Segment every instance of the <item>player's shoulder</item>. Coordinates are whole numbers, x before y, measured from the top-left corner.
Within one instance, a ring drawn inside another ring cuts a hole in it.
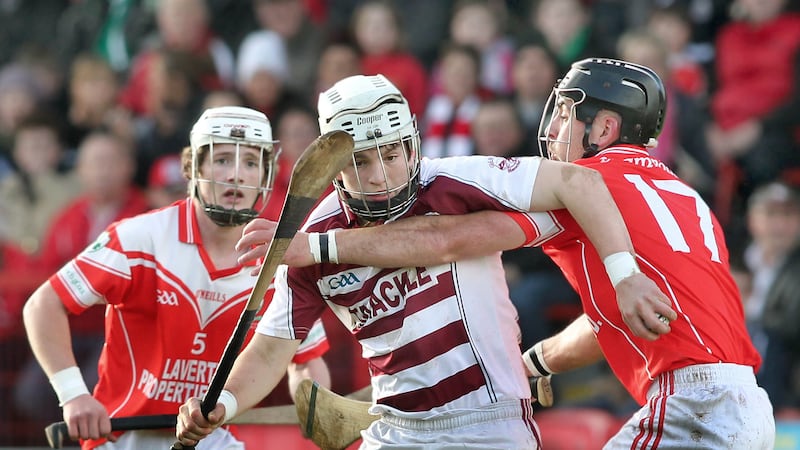
[[[177,203],[169,206],[144,212],[132,217],[123,219],[113,224],[111,228],[119,235],[126,238],[136,240],[143,240],[156,234],[163,233],[177,225],[180,214],[180,205]]]

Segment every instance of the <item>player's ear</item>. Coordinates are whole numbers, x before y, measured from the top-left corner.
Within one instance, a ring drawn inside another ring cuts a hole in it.
[[[603,148],[607,147],[618,140],[620,135],[621,119],[618,115],[607,111],[602,111],[598,113],[592,126],[593,130],[599,130],[599,135],[592,141],[598,144],[599,148]]]

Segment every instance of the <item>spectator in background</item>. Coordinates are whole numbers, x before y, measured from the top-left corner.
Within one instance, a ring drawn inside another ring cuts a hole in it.
[[[745,315],[752,340],[763,357],[766,352],[767,342],[761,323],[767,293],[775,278],[776,273],[788,254],[800,238],[800,197],[783,182],[772,182],[756,188],[748,200],[747,215],[747,226],[750,236],[750,240],[743,253],[744,261],[752,276],[750,295],[743,298]]]
[[[237,86],[244,99],[245,106],[258,110],[277,121],[285,110],[292,105],[303,102],[301,95],[293,91],[288,87],[287,82],[290,77],[289,61],[284,42],[278,34],[272,31],[263,30],[251,34],[243,41],[239,49],[237,61]]]
[[[159,0],[156,5],[157,30],[147,41],[136,55],[129,71],[129,76],[121,97],[122,104],[138,116],[147,115],[152,112],[146,100],[149,96],[150,82],[150,67],[156,58],[159,49],[185,54],[192,58],[199,72],[199,87],[205,91],[231,86],[233,81],[234,67],[234,54],[226,43],[215,35],[211,28],[207,0]]]
[[[653,9],[645,27],[658,37],[666,46],[668,54],[669,77],[672,81],[673,87],[686,95],[693,97],[705,97],[708,93],[708,84],[707,75],[701,61],[697,57],[691,50],[690,46],[692,42],[692,26],[688,13],[683,5],[673,4],[666,7]]]
[[[373,75],[382,74],[395,84],[407,99],[412,113],[418,116],[424,111],[428,98],[428,75],[426,70],[415,56],[404,48],[404,28],[397,13],[387,0],[368,0],[358,6],[353,14],[351,28],[352,34],[362,54],[361,64],[363,75]]]
[[[557,55],[560,66],[567,67],[574,61],[589,57],[609,57],[613,55],[613,49],[606,48],[601,45],[602,40],[594,32],[588,7],[580,0],[540,0],[532,6],[529,20],[534,29],[542,34],[547,44]]]
[[[510,298],[518,313],[518,322],[520,327],[522,348],[527,348],[558,331],[548,320],[548,308],[557,305],[575,305],[576,312],[580,315],[580,300],[577,294],[566,280],[558,267],[539,247],[515,249],[503,252],[502,259]],[[538,147],[535,142],[526,140],[521,120],[512,102],[505,99],[487,100],[480,105],[472,122],[471,132],[475,145],[475,154],[505,158],[538,154]]]
[[[440,43],[448,38],[448,24],[452,16],[452,9],[457,0],[387,0],[401,19],[404,38],[405,49],[412,53],[426,69],[431,67],[438,55]],[[353,14],[356,9],[364,0],[310,0],[305,3],[322,3],[326,5],[325,21],[330,35],[337,35],[351,26]]]
[[[324,48],[321,53],[315,80],[314,89],[310,94],[309,100],[313,104],[317,99],[319,94],[325,91],[331,87],[338,81],[347,77],[362,73],[361,64],[361,54],[357,45],[353,42],[345,38],[330,40]]]
[[[721,27],[730,21],[730,10],[734,1],[728,0],[633,0],[626,2],[627,22],[627,28],[631,29],[646,26],[653,13],[659,10],[676,10],[687,19],[690,27],[691,42],[687,45],[686,50],[691,60],[696,61],[701,64],[707,75],[711,73],[711,67],[714,57],[714,41]],[[609,0],[604,2],[610,4],[616,3],[616,0]],[[714,79],[709,77],[709,88],[712,89],[711,83]]]
[[[783,170],[790,167],[800,167],[800,135],[792,135],[800,129],[800,51],[800,14],[786,10],[788,0],[737,0],[733,11],[737,13],[733,21],[722,27],[715,44],[716,52],[715,63],[716,89],[711,96],[711,111],[714,121],[707,130],[711,152],[719,165],[732,164],[742,172],[743,178],[739,193],[743,198],[747,197],[754,187],[778,178]]]
[[[511,73],[513,90],[511,95],[518,115],[522,121],[526,136],[526,141],[532,144],[536,142],[537,134],[545,104],[562,70],[560,68],[557,57],[544,41],[542,37],[535,33],[530,33],[518,38]]]
[[[480,70],[480,86],[485,90],[495,95],[510,94],[512,86],[511,72],[514,55],[514,48],[511,40],[505,32],[504,24],[506,11],[499,8],[496,2],[491,4],[485,0],[460,0],[455,6],[450,23],[450,40],[456,43],[472,46],[479,54],[481,59]]]
[[[55,117],[43,112],[37,112],[23,119],[16,130],[12,155],[16,171],[0,182],[0,239],[13,242],[31,257],[36,257],[41,249],[45,232],[54,215],[66,204],[80,192],[80,187],[73,177],[60,171],[59,166],[64,155],[60,124]]]
[[[775,278],[767,294],[762,322],[768,340],[760,382],[768,393],[776,410],[776,419],[793,420],[800,420],[800,386],[798,375],[800,371],[800,329],[797,325],[800,320],[800,279],[797,275],[800,271],[800,247],[796,244],[776,273]]]
[[[471,124],[481,102],[483,96],[479,89],[480,57],[475,49],[469,46],[458,44],[446,44],[443,48],[437,64],[440,69],[441,92],[432,96],[427,106],[423,120],[422,146],[421,150],[423,155],[432,158],[469,155],[474,153],[473,143],[471,137]]]
[[[66,140],[66,144],[69,148],[76,149],[81,141],[93,130],[103,127],[108,127],[121,135],[133,137],[132,121],[130,113],[118,103],[121,86],[118,76],[107,61],[98,55],[90,53],[81,53],[73,59],[70,68],[68,83],[68,100]]]
[[[54,49],[56,54],[60,59],[60,64],[64,71],[68,71],[74,59],[83,53],[92,52],[104,59],[117,74],[125,74],[129,70],[133,57],[140,49],[143,40],[146,40],[155,28],[154,19],[155,2],[127,1],[107,1],[89,0],[64,2],[65,6],[55,25]]]
[[[800,361],[797,357],[800,343],[796,319],[800,319],[800,293],[797,289],[797,270],[800,259],[799,247],[800,239],[800,193],[782,182],[772,182],[757,188],[750,197],[748,213],[748,225],[753,239],[744,252],[745,261],[753,275],[751,294],[745,298],[745,311],[752,337],[764,359],[762,367],[757,375],[759,382],[769,394],[777,415],[789,412],[784,410],[800,408],[800,398],[792,388],[794,365],[793,360]]]
[[[24,43],[20,47],[13,61],[28,69],[40,93],[38,109],[47,109],[59,114],[66,110],[66,93],[64,72],[61,68],[56,57],[50,47],[38,44]]]
[[[227,106],[243,106],[244,100],[238,91],[231,89],[223,89],[221,90],[216,90],[208,92],[203,99],[202,110],[218,107]]]
[[[145,211],[147,207],[144,195],[133,183],[136,166],[132,149],[128,141],[106,131],[95,131],[87,136],[79,147],[75,171],[82,188],[82,193],[74,201],[63,206],[50,224],[46,232],[42,249],[42,264],[44,272],[54,272],[83,249],[106,227],[113,222]]]
[[[0,68],[0,180],[11,173],[14,169],[10,153],[13,145],[13,138],[19,125],[25,117],[32,113],[38,106],[41,95],[41,89],[35,82],[31,70],[21,65],[13,63]]]
[[[187,197],[188,181],[184,175],[180,154],[171,154],[159,157],[155,162],[149,171],[148,182],[145,193],[147,200],[148,207],[152,209],[162,208]]]
[[[287,86],[297,92],[302,92],[308,89],[313,83],[325,38],[320,27],[314,25],[302,0],[252,0],[256,20],[261,29],[275,32],[281,39],[285,47],[288,60],[288,72],[290,76],[286,81]]]
[[[136,184],[142,187],[146,185],[148,172],[155,160],[166,154],[176,154],[185,144],[185,138],[194,120],[199,114],[204,92],[202,86],[202,62],[198,68],[198,61],[189,54],[162,49],[154,51],[149,67],[148,80],[149,87],[145,100],[150,114],[134,118],[134,135],[137,164]]]
[[[58,170],[64,150],[61,140],[59,123],[50,115],[39,112],[29,116],[20,123],[15,136],[12,156],[17,170],[0,181],[0,337],[10,334],[21,325],[21,311],[24,301],[48,275],[41,270],[38,258],[46,228],[58,210],[78,194],[80,189],[73,177]]]

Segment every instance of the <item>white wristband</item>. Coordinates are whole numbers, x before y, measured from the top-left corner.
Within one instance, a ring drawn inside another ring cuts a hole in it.
[[[540,341],[522,354],[522,358],[525,365],[533,376],[546,377],[555,373],[546,363],[543,356],[542,342]]]
[[[78,367],[72,366],[56,373],[48,379],[55,391],[59,401],[59,406],[63,406],[72,399],[85,394],[89,394],[89,391]]]
[[[218,398],[218,403],[224,404],[225,410],[225,422],[228,422],[235,417],[238,411],[238,402],[236,398],[233,393],[227,390],[222,390]]]
[[[619,252],[607,256],[603,261],[606,271],[613,286],[616,288],[617,284],[624,279],[630,276],[641,272],[634,256],[628,252]]]
[[[328,258],[331,263],[337,264],[339,263],[338,258],[338,250],[335,238],[335,230],[328,230],[326,234],[327,234],[328,238]]]
[[[308,240],[309,248],[315,263],[319,263],[323,262],[322,259],[320,245],[320,233],[313,232],[308,234]]]

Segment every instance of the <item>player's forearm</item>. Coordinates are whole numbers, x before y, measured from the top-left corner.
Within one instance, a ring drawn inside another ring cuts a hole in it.
[[[602,359],[603,355],[591,327],[591,323],[586,315],[582,315],[556,335],[544,340],[542,344],[543,357],[550,369],[555,373],[559,373],[577,369],[590,365]]]
[[[71,345],[71,337],[66,309],[60,301],[48,282],[38,288],[26,303],[23,309],[23,319],[28,339],[34,355],[48,377],[66,368],[76,366],[76,362]]]
[[[485,211],[463,215],[421,216],[408,218],[376,227],[337,231],[336,238],[340,263],[349,263],[380,267],[396,267],[429,266],[488,255],[495,252],[515,248],[523,244],[525,239],[524,234],[512,219],[508,218],[505,214],[493,211]]]
[[[242,412],[254,406],[272,391],[282,378],[300,342],[299,340],[288,340],[271,337],[256,333],[250,342],[236,359],[224,388],[232,393],[236,399],[238,406],[237,412]],[[230,420],[232,416],[225,419]]]

